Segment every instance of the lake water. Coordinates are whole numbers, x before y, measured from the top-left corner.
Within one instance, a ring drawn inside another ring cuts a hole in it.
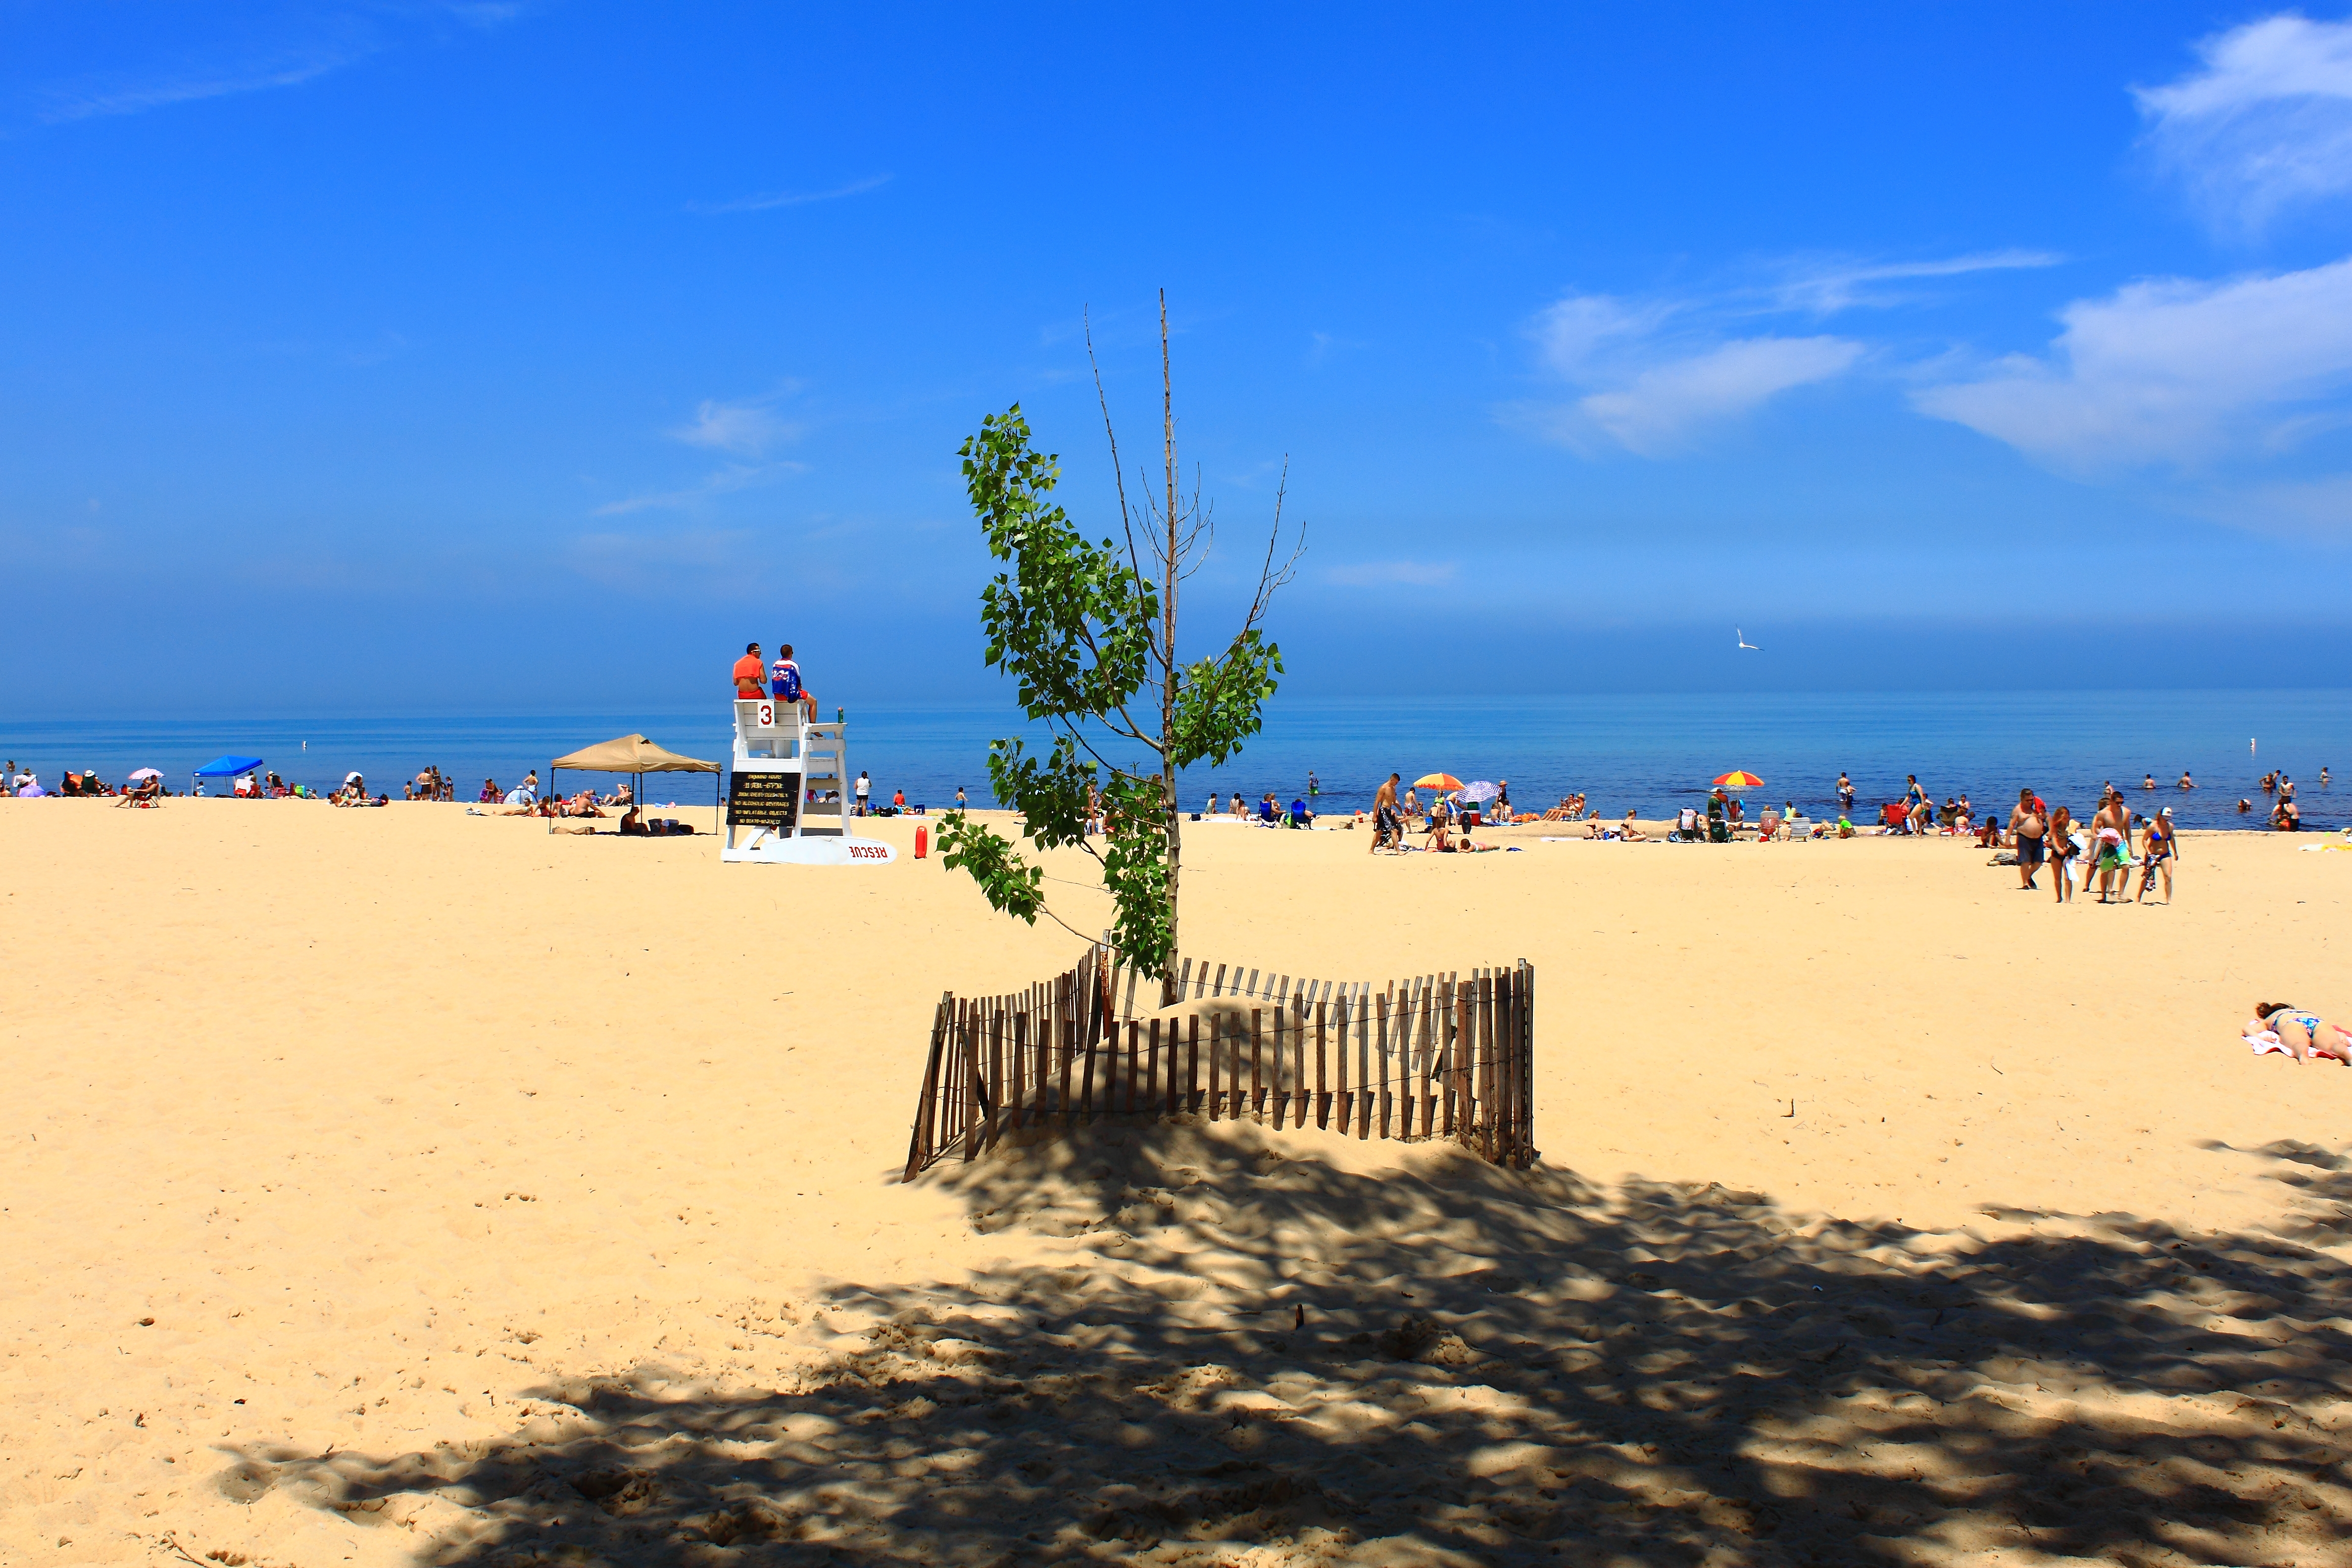
[[[1264,731],[1227,769],[1188,773],[1182,797],[1192,807],[1213,788],[1255,801],[1269,788],[1286,803],[1317,774],[1326,807],[1362,807],[1388,773],[1449,772],[1465,780],[1506,781],[1522,810],[1580,789],[1605,816],[1660,816],[1702,797],[1707,780],[1738,767],[1768,781],[1745,795],[1751,818],[1764,804],[1793,800],[1811,816],[1828,812],[1840,769],[1853,776],[1863,812],[1899,796],[1911,773],[1938,799],[1965,792],[1978,806],[2012,802],[2021,784],[2086,815],[2104,780],[2136,786],[2150,773],[2162,787],[2154,795],[2190,827],[2242,827],[2256,820],[2234,812],[2262,773],[2282,767],[2295,780],[2307,826],[2332,826],[2352,819],[2316,782],[2320,766],[2352,767],[2352,690],[2143,692],[2034,696],[1793,694],[1732,698],[1668,694],[1494,700],[1444,698],[1404,704],[1276,700]],[[226,752],[258,756],[288,779],[327,790],[352,770],[397,796],[399,780],[437,763],[470,800],[486,776],[506,787],[554,756],[618,734],[638,731],[683,754],[724,760],[731,718],[725,702],[695,711],[599,715],[0,722],[0,751],[54,786],[64,769],[91,767],[118,784],[134,767],[155,766],[180,791],[193,769]],[[1010,707],[876,707],[850,711],[849,762],[871,773],[877,800],[898,789],[937,810],[963,784],[975,804],[987,804],[987,741],[1022,729]],[[689,805],[710,801],[709,777],[648,780],[650,798]],[[2171,787],[2186,767],[2201,787],[2191,793]]]

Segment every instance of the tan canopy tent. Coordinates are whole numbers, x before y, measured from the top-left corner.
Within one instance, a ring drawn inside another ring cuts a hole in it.
[[[549,783],[551,794],[554,794],[554,772],[563,770],[635,774],[637,781],[632,791],[633,799],[643,805],[642,774],[656,773],[708,773],[714,775],[714,831],[718,831],[719,807],[718,793],[723,770],[719,763],[695,759],[669,752],[641,734],[629,734],[591,746],[554,760],[551,764]]]

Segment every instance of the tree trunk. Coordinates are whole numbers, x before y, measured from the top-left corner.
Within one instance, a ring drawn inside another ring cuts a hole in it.
[[[1161,695],[1162,773],[1168,813],[1166,848],[1166,906],[1168,917],[1169,946],[1162,976],[1162,1006],[1180,1001],[1177,992],[1181,862],[1181,808],[1176,763],[1175,704],[1178,665],[1175,642],[1179,583],[1178,472],[1172,406],[1172,386],[1164,289],[1159,293],[1163,365],[1163,437],[1167,490],[1165,518],[1168,537],[1164,563],[1162,650],[1165,657]]]

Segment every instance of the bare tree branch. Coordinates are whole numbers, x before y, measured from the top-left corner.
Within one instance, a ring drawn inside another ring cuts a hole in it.
[[[1123,529],[1131,567],[1139,583],[1144,581],[1136,542],[1129,505],[1124,487],[1122,461],[1119,458],[1115,431],[1091,334],[1090,310],[1082,311],[1086,346],[1106,427]],[[1160,652],[1155,646],[1152,650],[1156,656]]]

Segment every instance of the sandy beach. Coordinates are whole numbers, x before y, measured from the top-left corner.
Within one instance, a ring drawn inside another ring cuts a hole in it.
[[[2173,907],[2054,906],[1970,844],[1889,840],[1715,847],[1549,841],[1538,827],[1483,834],[1521,853],[1370,858],[1360,832],[1187,831],[1185,952],[1305,976],[1365,981],[1528,959],[1538,970],[1536,1172],[1496,1171],[1456,1151],[1234,1124],[1104,1124],[898,1182],[931,1009],[941,991],[1001,991],[1067,967],[1076,940],[1002,919],[935,859],[838,871],[718,864],[714,839],[578,838],[442,806],[174,800],[150,813],[82,802],[0,804],[0,1058],[12,1089],[0,1106],[0,1561],[210,1564],[1149,1561],[1156,1563],[2336,1563],[2352,1520],[2346,1317],[2352,1283],[2352,1070],[2250,1056],[2237,1032],[2256,999],[2287,999],[2340,1018],[2352,857],[2263,835],[2189,836]],[[1073,926],[1100,927],[1099,895],[1052,884]],[[868,826],[911,849],[913,820]]]

